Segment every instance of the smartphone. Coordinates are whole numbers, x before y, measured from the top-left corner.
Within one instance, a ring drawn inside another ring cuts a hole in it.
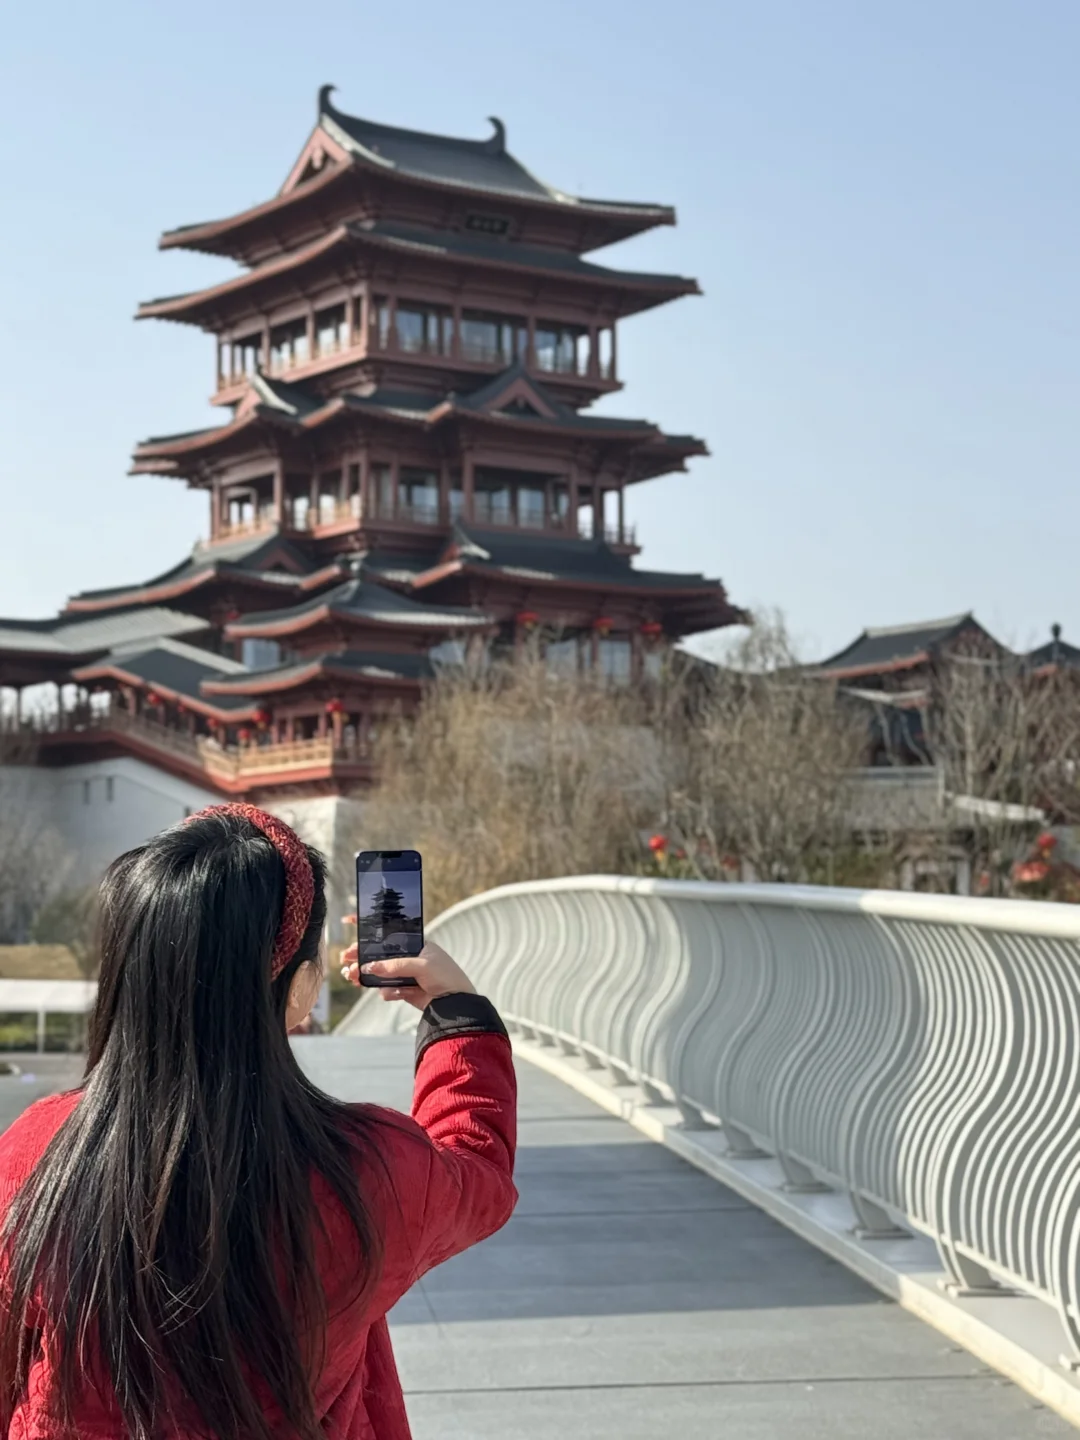
[[[418,955],[424,946],[421,855],[415,850],[382,851],[362,851],[356,854],[358,958],[361,967],[368,961]],[[393,988],[418,984],[412,977],[389,978],[364,975],[361,969],[360,985],[373,988]]]

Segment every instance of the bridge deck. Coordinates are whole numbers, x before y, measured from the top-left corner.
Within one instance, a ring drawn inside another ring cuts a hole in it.
[[[520,1207],[505,1231],[427,1276],[390,1317],[415,1440],[659,1440],[672,1432],[684,1440],[764,1440],[795,1433],[803,1440],[923,1440],[1021,1440],[1072,1435],[1072,1427],[732,1193],[553,1079],[521,1063]],[[319,1084],[341,1097],[408,1105],[412,1039],[394,1036],[379,1039],[327,1038],[299,1042],[300,1059]]]
[[[523,1063],[519,1210],[503,1232],[427,1276],[392,1314],[395,1344],[416,1440],[657,1440],[674,1433],[682,1440],[768,1440],[794,1433],[804,1440],[1026,1440],[1073,1435],[1069,1425],[736,1196],[551,1078]],[[408,1106],[412,1039],[394,1036],[376,1039],[322,1038],[297,1041],[300,1058],[317,1083],[340,1097]],[[26,1058],[34,1078],[0,1080],[0,1130],[36,1095],[76,1082],[77,1068],[70,1060]]]

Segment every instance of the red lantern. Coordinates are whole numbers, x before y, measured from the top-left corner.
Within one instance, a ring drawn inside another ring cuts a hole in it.
[[[345,708],[344,703],[340,698],[334,698],[326,702],[325,710],[328,715],[331,715],[343,713]]]
[[[157,693],[151,690],[146,694],[146,703],[151,706],[158,706],[162,704],[162,699]]]
[[[518,625],[527,628],[535,627],[539,622],[540,617],[538,613],[530,610],[523,610],[517,614],[515,618]]]
[[[240,618],[241,612],[235,607],[229,609],[225,615],[225,622],[230,624],[236,621]]]
[[[241,726],[238,731],[238,738],[241,743],[246,743],[250,741],[252,737],[252,732],[249,726]]]
[[[593,621],[593,628],[599,635],[604,636],[609,634],[613,626],[613,622],[611,618],[607,617],[600,617]]]
[[[263,727],[269,724],[271,718],[270,713],[265,707],[259,707],[254,713],[253,717],[254,721],[258,726]]]
[[[206,720],[208,731],[215,732],[220,728],[221,723],[217,718],[210,716]]]
[[[648,847],[653,854],[661,854],[666,851],[668,843],[667,838],[661,834],[653,834],[648,841]]]
[[[663,626],[660,622],[654,621],[643,622],[640,628],[642,635],[650,639],[662,636],[663,632]]]

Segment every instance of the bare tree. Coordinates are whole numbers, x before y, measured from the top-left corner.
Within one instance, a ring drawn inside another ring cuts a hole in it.
[[[47,899],[63,886],[70,866],[70,855],[60,835],[43,814],[37,803],[34,786],[21,766],[0,770],[0,943],[23,943],[29,938],[35,917]]]
[[[510,881],[600,870],[623,871],[640,868],[642,840],[661,803],[662,781],[653,733],[644,723],[638,697],[583,675],[552,674],[536,654],[480,673],[443,676],[430,690],[417,716],[388,728],[378,742],[379,786],[366,806],[358,842],[365,847],[414,846],[423,852],[428,909],[431,914],[468,895]]]
[[[760,618],[722,667],[696,673],[669,710],[667,754],[671,781],[668,803],[669,824],[693,873],[709,880],[747,872],[764,881],[796,881],[831,877],[829,859],[846,839],[845,781],[850,769],[860,762],[866,743],[865,723],[837,702],[835,687],[801,667],[781,617]]]

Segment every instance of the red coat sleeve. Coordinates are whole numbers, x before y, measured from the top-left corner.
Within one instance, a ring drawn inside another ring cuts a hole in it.
[[[480,1032],[433,1039],[422,1052],[417,1066],[412,1114],[431,1142],[419,1234],[416,1238],[417,1275],[485,1238],[507,1222],[518,1197],[512,1178],[516,1137],[516,1081],[510,1044],[504,1033]]]

